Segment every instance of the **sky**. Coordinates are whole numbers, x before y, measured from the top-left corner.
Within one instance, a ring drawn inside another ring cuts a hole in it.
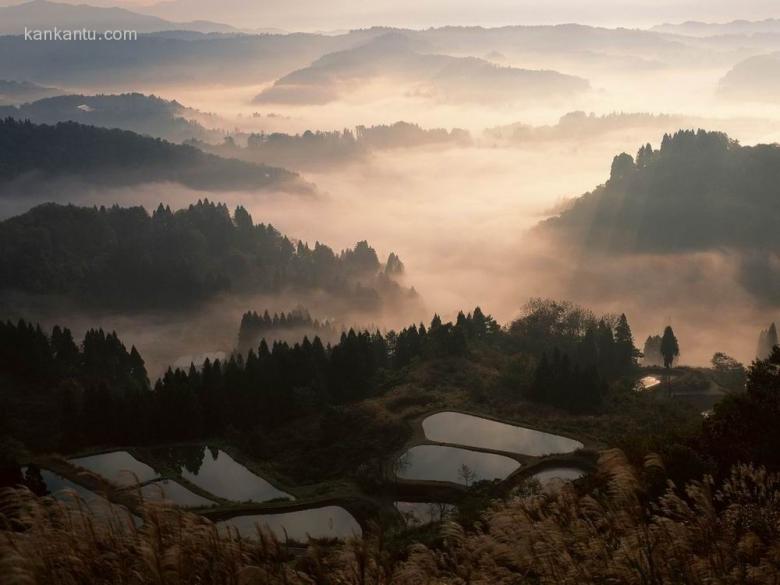
[[[381,25],[404,26],[418,28],[450,24],[494,26],[516,24],[549,24],[573,22],[609,26],[646,27],[665,22],[692,20],[723,22],[739,19],[762,19],[780,16],[777,0],[619,0],[329,0],[172,0],[161,2],[150,0],[59,0],[71,3],[126,7],[172,20],[183,21],[203,19],[227,23],[243,28],[283,28],[289,30],[330,30]],[[0,0],[0,5],[18,4],[20,0]]]

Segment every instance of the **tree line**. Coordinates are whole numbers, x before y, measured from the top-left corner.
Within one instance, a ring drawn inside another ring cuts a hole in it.
[[[297,308],[292,311],[271,314],[266,309],[262,315],[254,311],[247,311],[242,317],[239,330],[237,349],[242,353],[257,347],[262,338],[270,338],[277,334],[287,332],[303,332],[307,334],[329,339],[335,334],[335,326],[327,320],[323,321],[312,317],[308,310],[304,308]]]
[[[284,169],[214,156],[187,145],[178,145],[125,130],[102,128],[70,122],[60,122],[54,125],[34,124],[28,120],[0,119],[0,181],[10,181],[28,173],[39,173],[46,177],[75,176],[93,182],[115,186],[170,181],[201,190],[247,189],[254,190],[273,185],[296,184],[299,189],[305,188],[296,174]]]
[[[358,308],[377,309],[384,300],[397,300],[413,294],[399,286],[394,279],[400,261],[392,254],[387,264],[380,263],[375,250],[364,241],[339,253],[318,242],[312,247],[302,241],[294,242],[269,224],[255,224],[250,214],[239,205],[232,215],[224,204],[203,200],[175,212],[162,204],[150,214],[142,207],[83,207],[46,204],[34,208],[22,215],[0,222],[0,287],[30,293],[59,294],[81,302],[113,308],[177,307],[206,300],[221,292],[278,292],[289,289],[328,291]]]
[[[612,380],[633,374],[638,356],[626,315],[598,317],[572,304],[535,299],[521,318],[504,328],[478,307],[469,313],[460,312],[453,322],[445,322],[436,314],[429,324],[416,324],[394,332],[345,330],[335,344],[325,343],[318,335],[293,343],[263,340],[245,354],[236,352],[224,360],[206,360],[200,367],[170,368],[151,385],[141,357],[133,346],[128,351],[114,332],[89,331],[79,346],[67,329],[56,327],[48,334],[30,323],[4,324],[0,329],[0,358],[9,401],[13,405],[3,422],[5,432],[39,448],[70,450],[89,444],[139,444],[200,439],[225,435],[249,436],[258,429],[268,432],[296,418],[363,401],[387,390],[404,377],[404,371],[431,360],[451,360],[449,367],[458,368],[458,360],[470,359],[488,349],[507,356],[507,371],[519,362],[524,369],[518,380],[507,374],[508,386],[516,400],[530,400],[577,412],[593,411],[599,407]],[[249,313],[248,319],[273,324],[274,317]],[[304,314],[292,317],[293,322],[306,321]]]

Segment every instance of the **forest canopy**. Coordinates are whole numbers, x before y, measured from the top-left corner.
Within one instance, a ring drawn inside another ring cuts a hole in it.
[[[752,293],[767,300],[778,297],[780,233],[776,228],[780,219],[780,200],[777,196],[777,186],[780,182],[780,145],[742,146],[722,132],[680,131],[664,136],[660,148],[655,150],[650,144],[641,147],[635,157],[625,153],[615,156],[609,180],[604,185],[574,201],[570,207],[559,215],[541,224],[540,231],[554,236],[559,240],[592,252],[608,254],[671,254],[709,252],[723,252],[734,254],[739,259],[742,284]]]
[[[366,241],[358,242],[354,248],[338,253],[318,242],[312,247],[302,242],[294,242],[270,225],[256,224],[244,207],[238,207],[232,215],[225,205],[204,200],[175,212],[161,205],[150,215],[143,207],[83,207],[43,204],[22,215],[0,223],[0,289],[39,294],[59,294],[79,302],[114,308],[175,307],[205,300],[221,292],[277,292],[289,289],[309,291],[324,290],[353,302],[356,307],[377,307],[383,299],[411,294],[398,285]]]
[[[7,118],[0,121],[0,184],[28,175],[35,174],[43,178],[75,177],[89,182],[114,186],[161,182],[175,182],[194,189],[208,190],[247,189],[253,190],[271,187],[293,186],[301,190],[311,190],[295,174],[283,169],[223,158],[202,152],[190,146],[179,145],[121,130],[99,128],[71,122],[62,122],[52,126]]]

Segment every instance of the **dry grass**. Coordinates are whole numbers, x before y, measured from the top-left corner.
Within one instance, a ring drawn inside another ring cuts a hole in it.
[[[679,490],[671,485],[665,495],[650,504],[643,488],[643,470],[632,469],[620,451],[607,451],[601,456],[601,472],[607,480],[603,488],[584,495],[569,486],[553,495],[531,495],[496,504],[473,531],[451,522],[443,526],[444,546],[434,549],[416,543],[400,559],[388,552],[382,531],[371,531],[365,539],[352,540],[339,547],[322,548],[314,544],[296,555],[265,532],[252,541],[218,531],[212,524],[196,516],[159,505],[144,506],[144,523],[139,529],[121,512],[102,520],[83,508],[73,509],[49,499],[38,499],[25,490],[6,490],[0,499],[0,518],[4,523],[0,544],[0,584],[130,584],[333,585],[556,584],[726,585],[780,584],[780,477],[749,466],[738,466],[720,487],[707,478]],[[646,461],[647,472],[659,473],[661,462],[652,456]]]

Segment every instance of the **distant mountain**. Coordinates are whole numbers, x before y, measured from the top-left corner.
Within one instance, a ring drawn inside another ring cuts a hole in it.
[[[657,32],[700,37],[731,35],[776,34],[780,33],[780,19],[767,19],[759,21],[737,20],[726,23],[709,23],[697,21],[689,21],[677,24],[666,23],[654,27],[650,30]]]
[[[720,82],[719,91],[722,96],[735,99],[742,99],[750,101],[760,101],[775,102],[780,96],[780,52],[768,54],[749,58],[735,65],[724,77]]]
[[[270,87],[257,96],[257,103],[297,103],[320,104],[336,100],[343,94],[375,79],[384,80],[407,85],[401,89],[425,97],[453,101],[507,100],[512,101],[532,98],[555,97],[585,92],[590,84],[584,79],[551,71],[537,71],[498,66],[482,59],[471,57],[457,57],[428,53],[426,42],[392,31],[357,47],[325,55],[307,67],[293,72],[279,79]]]
[[[17,35],[24,34],[25,29],[53,29],[76,30],[87,29],[102,32],[106,30],[132,30],[140,34],[171,30],[189,30],[199,32],[235,33],[240,32],[231,26],[204,21],[186,22],[172,22],[152,16],[144,15],[120,8],[97,7],[84,4],[78,5],[51,2],[47,0],[32,0],[26,3],[0,8],[0,34],[9,35]]]
[[[274,35],[240,35],[204,34],[178,31],[140,35],[137,40],[96,43],[88,41],[58,41],[36,42],[25,41],[22,36],[0,36],[0,56],[13,55],[12,59],[0,58],[0,79],[28,79],[36,82],[105,91],[116,87],[123,91],[139,84],[170,85],[184,83],[260,83],[273,80],[295,69],[305,66],[324,54],[350,46],[355,42],[348,36],[336,37],[308,34]]]
[[[60,94],[63,92],[56,88],[40,86],[34,83],[23,81],[12,81],[0,79],[0,106],[13,105]]]
[[[238,207],[232,215],[225,205],[201,201],[177,212],[161,204],[151,215],[142,207],[81,207],[46,204],[0,223],[0,291],[62,296],[82,305],[124,309],[163,308],[178,310],[187,305],[207,300],[219,294],[236,293],[280,293],[288,291],[324,291],[349,302],[353,309],[378,309],[384,301],[414,297],[414,293],[398,285],[372,248],[365,241],[339,253],[318,242],[313,248],[302,242],[295,243],[270,225],[256,224],[244,208]]]
[[[566,140],[578,142],[584,142],[602,137],[611,136],[625,138],[636,136],[633,140],[641,139],[650,132],[656,135],[674,132],[681,128],[716,128],[734,135],[769,136],[780,132],[780,122],[768,118],[744,117],[715,118],[676,114],[654,114],[643,112],[617,112],[604,115],[574,111],[563,115],[556,124],[536,126],[521,122],[486,129],[484,135],[490,142],[517,146],[554,141]]]
[[[552,26],[472,27],[446,27],[422,30],[374,28],[339,34],[203,34],[188,30],[143,33],[137,40],[101,43],[99,52],[91,41],[27,43],[22,37],[0,37],[0,55],[13,55],[14,59],[0,59],[0,78],[33,80],[41,83],[94,88],[104,91],[116,87],[126,90],[141,81],[146,83],[259,83],[281,80],[266,97],[289,103],[298,99],[308,104],[330,99],[338,90],[332,78],[342,71],[350,76],[344,83],[354,80],[354,68],[363,68],[362,79],[383,74],[371,66],[388,68],[396,81],[405,68],[411,68],[403,81],[417,81],[417,91],[439,94],[454,87],[458,92],[464,88],[463,77],[473,76],[476,80],[499,86],[499,94],[540,85],[539,74],[550,84],[556,71],[587,77],[591,71],[638,75],[667,67],[738,61],[746,56],[736,48],[711,48],[699,39],[639,30],[601,28],[577,25]],[[309,84],[293,89],[287,75],[300,70],[304,76],[324,75],[332,83],[318,94]],[[534,68],[550,71],[533,71],[499,66],[481,58],[492,53],[504,55],[506,63],[535,63]],[[477,99],[473,92],[461,99]],[[443,78],[428,79],[441,73]]]
[[[15,107],[0,107],[0,119],[9,117],[21,120],[29,120],[37,124],[55,124],[59,122],[71,121],[83,124],[108,128],[116,128],[177,142],[194,139],[203,140],[220,137],[220,132],[208,130],[198,123],[187,119],[187,114],[194,115],[198,113],[189,110],[177,102],[137,93],[132,94],[87,96],[81,95],[64,95],[40,100]]]
[[[358,160],[377,150],[437,145],[467,145],[471,143],[471,136],[467,131],[460,129],[424,129],[417,125],[404,122],[398,122],[391,125],[359,126],[352,130],[324,132],[307,131],[302,134],[292,135],[281,133],[259,134],[255,133],[248,135],[246,147],[238,146],[231,136],[219,145],[206,144],[195,141],[190,144],[208,152],[222,156],[255,162],[262,162],[296,170],[303,170],[325,168]]]
[[[636,159],[625,153],[615,158],[610,178],[604,185],[581,197],[558,216],[542,223],[539,228],[544,233],[555,236],[558,242],[570,245],[577,253],[665,255],[706,252],[731,254],[739,260],[742,282],[746,289],[763,300],[777,303],[780,296],[780,201],[777,194],[780,183],[780,146],[775,144],[742,147],[723,133],[684,131],[665,136],[660,149],[654,150],[648,145],[640,149]]]
[[[33,182],[61,178],[75,178],[86,182],[116,186],[161,182],[175,182],[194,189],[207,190],[266,189],[270,188],[308,190],[297,175],[283,169],[217,157],[188,146],[178,145],[121,130],[112,130],[66,122],[51,126],[7,119],[0,122],[0,185],[13,186],[20,180]],[[47,197],[56,195],[50,192]]]
[[[517,123],[486,129],[485,134],[488,138],[512,144],[518,144],[551,140],[582,140],[630,129],[659,129],[666,130],[683,127],[690,118],[681,116],[643,113],[614,113],[600,116],[579,111],[568,113],[561,117],[556,125],[534,126],[523,123]]]

